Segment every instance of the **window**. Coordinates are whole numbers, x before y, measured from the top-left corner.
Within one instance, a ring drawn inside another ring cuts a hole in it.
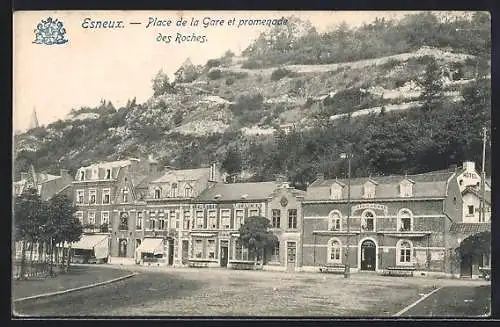
[[[403,181],[400,185],[400,196],[403,197],[411,197],[412,195],[412,188],[413,186],[411,182],[407,180],[405,181]]]
[[[173,183],[171,187],[171,197],[177,197],[177,183]]]
[[[110,189],[105,189],[103,190],[102,199],[102,203],[105,204],[109,204],[110,202]]]
[[[99,175],[98,177],[99,173],[98,175],[98,170],[99,169],[95,168],[92,170],[92,174],[91,178],[94,179],[98,179]]]
[[[336,239],[334,239],[329,242],[328,255],[328,260],[326,261],[333,263],[341,263],[341,251],[342,249],[340,241]]]
[[[199,210],[201,211],[196,211],[196,228],[204,228],[204,211],[203,211]]]
[[[244,210],[240,209],[237,209],[235,212],[235,229],[239,229],[242,224],[244,223]]]
[[[175,212],[175,228],[178,229],[180,228],[180,214],[177,212]]]
[[[107,179],[111,179],[111,169],[106,169],[106,173],[105,178]]]
[[[109,212],[105,211],[106,212],[101,212],[101,225],[108,225],[109,223]]]
[[[213,229],[217,228],[217,211],[215,210],[209,210],[208,213],[208,227]]]
[[[410,211],[406,209],[399,211],[398,218],[398,231],[411,231],[412,229],[412,215]]]
[[[136,247],[136,250],[141,244],[141,239],[136,239],[135,243]]]
[[[336,210],[334,211],[332,211],[329,215],[329,221],[328,230],[333,231],[339,231],[341,228],[341,213]]]
[[[83,212],[79,211],[75,213],[76,217],[80,222],[82,225],[83,223]]]
[[[216,248],[215,244],[215,240],[209,239],[207,245],[208,258],[211,259],[215,259],[215,252]]]
[[[154,190],[154,199],[160,199],[161,195],[161,190],[158,188]]]
[[[142,230],[143,220],[143,213],[142,211],[138,211],[137,214],[136,229],[138,230]]]
[[[472,205],[468,205],[468,215],[473,215],[474,213],[474,206]]]
[[[195,258],[202,258],[203,256],[203,241],[198,239],[199,240],[195,240],[194,245],[194,247],[193,251],[195,256]]]
[[[334,183],[336,184],[333,184],[330,191],[331,191],[331,199],[335,199],[334,200],[338,199],[342,199],[342,188],[338,183]]]
[[[95,211],[89,211],[88,214],[88,221],[89,225],[95,225]]]
[[[249,258],[248,249],[243,246],[239,240],[236,240],[235,245],[234,260],[246,261],[250,259]]]
[[[167,225],[164,218],[160,218],[159,221],[159,228],[160,230],[164,230],[166,229],[166,225]]]
[[[280,228],[280,224],[281,212],[279,209],[273,209],[272,212],[272,227],[275,228]]]
[[[184,196],[187,197],[191,197],[192,195],[192,187],[188,185],[187,185],[184,190]]]
[[[129,193],[128,188],[126,188],[122,190],[122,203],[128,203],[129,199],[128,197]]]
[[[228,229],[230,228],[231,212],[229,209],[225,209],[221,210],[221,225],[223,229]]]
[[[84,190],[77,190],[77,203],[79,204],[83,204],[84,202]]]
[[[80,181],[83,181],[85,178],[85,172],[84,171],[80,171]]]
[[[185,210],[184,212],[183,219],[183,227],[185,230],[189,230],[190,228],[190,226],[191,214],[189,210]]]
[[[364,185],[364,198],[374,198],[375,196],[375,186],[373,183],[369,182]]]
[[[288,228],[291,229],[296,229],[297,227],[297,210],[295,209],[289,209],[288,212]]]
[[[362,223],[361,227],[363,231],[374,231],[375,227],[375,216],[373,212],[369,211],[365,211],[362,215]]]
[[[411,264],[411,259],[412,247],[410,242],[408,241],[400,241],[400,242],[397,248],[398,248],[397,254],[398,256],[397,263],[400,264]]]
[[[95,204],[96,202],[96,190],[94,189],[90,189],[89,192],[89,203],[91,204]]]
[[[128,214],[126,212],[122,212],[120,215],[120,220],[119,229],[122,230],[128,230]]]
[[[249,215],[250,217],[254,217],[259,216],[260,211],[257,207],[256,209],[250,209],[249,211]]]
[[[150,224],[150,228],[151,230],[155,230],[156,226],[156,219],[154,217],[150,217],[150,221],[149,219]]]
[[[274,247],[272,251],[272,252],[270,260],[271,261],[275,262],[279,262],[280,252],[280,246],[279,242],[277,242]]]

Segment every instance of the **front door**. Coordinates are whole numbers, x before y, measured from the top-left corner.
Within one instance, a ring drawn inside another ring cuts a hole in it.
[[[228,246],[226,245],[221,245],[220,250],[220,263],[221,267],[227,267],[228,263]]]
[[[127,255],[127,240],[125,239],[120,239],[119,242],[119,251],[118,256],[121,257],[126,257]]]
[[[188,264],[189,248],[189,241],[187,240],[183,240],[182,243],[182,264]]]
[[[287,242],[287,261],[286,259],[287,265],[287,271],[295,271],[296,261],[296,242]]]
[[[376,267],[376,246],[374,242],[370,240],[367,240],[362,243],[361,248],[361,270],[374,271],[375,271]]]
[[[173,265],[174,255],[174,245],[173,240],[169,240],[168,257],[168,263],[169,265]]]
[[[472,256],[468,255],[461,257],[461,268],[460,273],[461,277],[472,277]]]

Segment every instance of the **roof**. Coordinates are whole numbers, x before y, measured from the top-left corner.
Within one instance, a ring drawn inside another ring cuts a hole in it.
[[[82,167],[79,168],[81,169],[98,168],[111,169],[109,168],[119,167],[123,167],[127,166],[131,164],[131,160],[130,159],[126,159],[126,160],[113,161],[109,162],[105,162],[95,163],[88,166]]]
[[[376,186],[375,198],[396,198],[400,197],[400,193],[399,186],[402,181],[407,180],[413,183],[413,197],[445,197],[447,189],[447,181],[454,175],[455,170],[444,170],[440,171],[409,175],[374,176],[357,178],[351,178],[351,199],[362,199],[363,187],[369,180],[375,182]],[[335,183],[340,183],[346,185],[349,183],[348,179],[330,179],[324,180],[320,179],[313,182],[308,188],[305,198],[305,200],[321,200],[330,199],[330,187]],[[343,192],[345,192],[345,199],[347,196],[347,187],[343,187]]]
[[[163,239],[161,238],[145,238],[137,249],[137,252],[142,253],[149,253],[158,254],[163,253]]]
[[[100,235],[98,234],[94,235],[84,234],[78,242],[74,243],[71,247],[75,249],[93,250],[95,246],[102,242],[107,240],[108,236],[109,235]]]
[[[36,173],[37,179],[37,186],[39,194],[43,200],[48,200],[56,194],[60,193],[64,189],[71,185],[71,179],[62,178],[62,176],[53,175],[44,173]],[[26,179],[22,179],[13,183],[14,189],[13,191],[16,196],[22,193],[26,185],[27,181]]]
[[[476,195],[478,198],[483,199],[482,192],[483,194],[483,192],[479,190],[474,187],[469,187],[471,186],[467,187],[462,191],[462,194],[468,193],[472,193]],[[491,191],[489,191],[485,190],[484,193],[484,200],[489,204],[491,204]]]
[[[489,223],[453,223],[451,227],[450,228],[450,232],[457,233],[471,234],[483,232],[491,231],[491,224]]]
[[[173,170],[169,170],[160,177],[152,181],[152,183],[158,183],[169,182],[173,180],[182,181],[193,181],[198,180],[202,178],[210,173],[210,168],[200,168],[196,169]]]
[[[256,182],[252,183],[231,183],[233,184],[218,183],[202,192],[198,198],[198,200],[205,201],[213,201],[217,195],[219,200],[266,200],[277,188],[279,184],[275,182]]]

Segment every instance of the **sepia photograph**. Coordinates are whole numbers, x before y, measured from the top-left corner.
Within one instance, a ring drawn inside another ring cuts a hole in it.
[[[491,316],[491,14],[485,11],[14,11],[13,16],[13,40],[11,314],[12,319],[41,318],[219,317],[424,318],[486,318]]]

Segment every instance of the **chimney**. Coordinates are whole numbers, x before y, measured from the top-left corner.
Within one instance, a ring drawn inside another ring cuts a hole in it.
[[[28,173],[24,172],[21,172],[21,180],[26,180],[28,177]]]
[[[468,171],[474,171],[475,169],[475,162],[471,161],[465,161],[463,164],[463,169],[467,170]]]
[[[324,181],[324,173],[317,173],[316,176],[316,180],[319,181]]]

